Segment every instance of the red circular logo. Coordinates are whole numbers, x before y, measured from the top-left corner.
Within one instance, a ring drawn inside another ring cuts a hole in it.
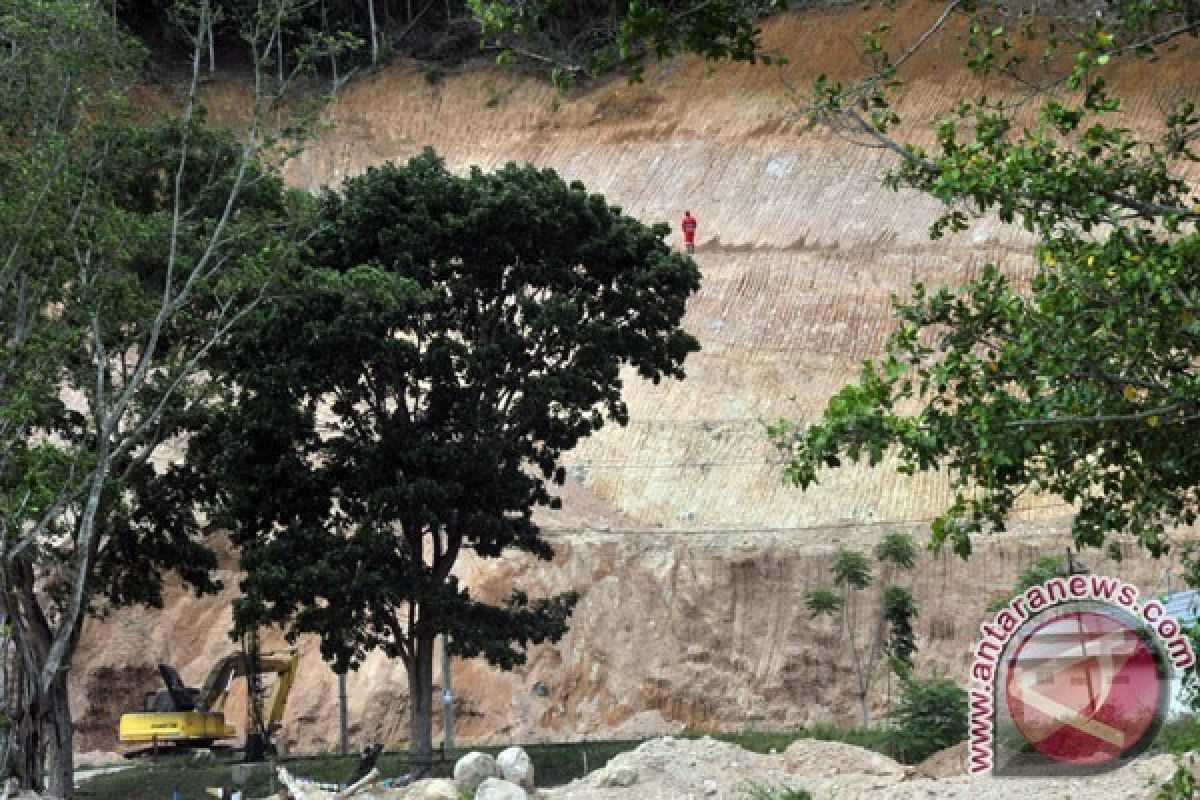
[[[1154,646],[1143,640],[1136,623],[1104,611],[1070,610],[1048,617],[1019,640],[1009,664],[1005,695],[1011,716],[1022,737],[1048,758],[1076,765],[1096,765],[1135,754],[1156,734],[1169,694],[1169,682],[1164,678]]]

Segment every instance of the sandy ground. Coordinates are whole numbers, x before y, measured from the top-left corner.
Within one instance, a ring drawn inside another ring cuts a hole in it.
[[[989,776],[956,775],[939,778],[918,777],[918,772],[870,751],[840,743],[800,740],[779,754],[760,755],[731,744],[707,738],[692,740],[665,737],[648,741],[635,750],[616,757],[606,767],[564,787],[540,791],[540,797],[555,800],[749,800],[756,788],[807,789],[816,800],[839,800],[862,797],[908,800],[923,798],[1019,798],[1029,800],[1095,800],[1099,798],[1151,798],[1176,767],[1170,755],[1141,759],[1118,771],[1083,779],[996,779]]]

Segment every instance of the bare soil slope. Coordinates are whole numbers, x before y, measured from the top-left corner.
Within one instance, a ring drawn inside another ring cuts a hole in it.
[[[856,374],[859,360],[877,353],[889,327],[889,297],[918,278],[932,284],[960,282],[991,260],[1021,281],[1031,267],[1030,243],[1014,229],[984,219],[968,233],[932,244],[925,234],[939,207],[926,197],[880,189],[888,158],[821,131],[806,131],[790,96],[820,71],[835,76],[859,69],[852,42],[870,21],[854,9],[779,17],[767,26],[767,41],[792,59],[787,68],[719,67],[684,58],[652,69],[642,86],[619,82],[564,98],[543,84],[489,68],[444,75],[398,65],[352,83],[330,112],[331,131],[290,167],[289,180],[314,190],[388,159],[402,160],[433,144],[456,170],[522,160],[555,168],[648,222],[677,221],[686,207],[698,216],[703,288],[690,307],[686,323],[705,348],[688,362],[688,380],[656,387],[629,380],[630,426],[607,429],[573,452],[564,512],[541,516],[559,551],[552,567],[514,558],[486,565],[467,560],[460,570],[483,595],[502,596],[515,579],[532,591],[582,591],[571,634],[558,646],[534,651],[526,668],[504,676],[477,662],[458,663],[453,670],[459,735],[471,739],[529,740],[671,732],[684,726],[736,729],[852,719],[855,707],[836,632],[808,619],[801,597],[824,580],[831,551],[843,542],[867,546],[891,529],[922,533],[947,496],[939,475],[905,479],[888,470],[839,470],[808,494],[782,487],[763,421],[816,414],[831,393]],[[228,647],[229,594],[199,600],[174,592],[163,615],[131,610],[89,625],[74,677],[82,750],[112,748],[117,715],[156,685],[154,662],[172,661],[195,683]],[[915,580],[922,659],[927,666],[961,675],[986,602],[1040,554],[1062,551],[1065,506],[1033,497],[1006,536],[981,544],[971,563],[926,555]],[[375,658],[349,680],[355,741],[404,738],[405,686],[401,666]],[[285,725],[292,741],[307,750],[336,742],[336,682],[309,641]],[[1193,49],[1167,53],[1155,66],[1153,85],[1135,70],[1117,77],[1130,127],[1137,127],[1180,91],[1199,95],[1200,56]],[[949,87],[970,86],[951,44],[921,55],[902,105],[914,124],[926,124],[945,110]],[[1121,566],[1093,558],[1093,565],[1158,591],[1169,565],[1145,560],[1130,547]],[[218,113],[235,114],[241,93],[218,85],[209,96]],[[920,3],[898,17],[910,38],[935,10]]]

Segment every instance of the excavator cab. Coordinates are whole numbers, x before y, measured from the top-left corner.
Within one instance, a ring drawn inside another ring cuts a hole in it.
[[[158,669],[166,688],[148,695],[144,710],[148,712],[184,712],[196,710],[197,690],[185,686],[177,670],[172,665],[159,663]]]

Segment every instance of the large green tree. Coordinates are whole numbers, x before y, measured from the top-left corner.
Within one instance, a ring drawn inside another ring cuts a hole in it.
[[[886,16],[862,35],[865,70],[856,80],[818,78],[796,110],[865,145],[889,149],[897,158],[887,185],[929,193],[947,205],[929,233],[936,238],[966,229],[978,215],[990,214],[1033,233],[1037,273],[1026,289],[992,265],[962,287],[916,287],[895,303],[896,327],[883,356],[864,365],[861,380],[832,397],[821,419],[775,425],[773,436],[788,458],[786,479],[802,487],[817,481],[821,469],[848,459],[879,463],[890,451],[906,473],[942,468],[950,477],[955,499],[934,522],[935,545],[948,540],[965,556],[974,532],[1002,529],[1018,498],[1035,491],[1057,495],[1076,507],[1072,533],[1079,544],[1099,546],[1110,533],[1132,533],[1153,553],[1163,552],[1171,526],[1194,523],[1200,503],[1200,451],[1191,444],[1200,429],[1200,292],[1200,202],[1195,185],[1200,87],[1194,79],[1175,86],[1158,119],[1138,119],[1136,132],[1112,88],[1112,72],[1135,62],[1150,85],[1164,64],[1192,52],[1178,75],[1194,74],[1200,13],[1194,0],[1108,0],[1035,5],[953,0],[907,5],[897,14],[928,14],[929,27],[908,40],[894,36]],[[966,67],[986,77],[987,96],[948,92],[945,114],[934,126],[932,148],[904,140],[896,103],[917,53],[955,37]],[[699,31],[699,43],[668,29],[672,18],[708,13],[711,3],[650,2],[610,7],[621,18],[622,53],[669,55],[682,51],[749,59],[743,48],[721,49],[743,40],[744,13],[728,8],[725,21]],[[535,2],[504,13],[503,4],[479,4],[481,23],[509,42],[537,41],[527,22],[560,13],[561,3]],[[591,62],[561,54],[556,69],[585,71]]]
[[[510,165],[488,174],[453,175],[431,150],[402,166],[384,164],[323,195],[312,260],[319,268],[298,276],[291,292],[272,301],[254,336],[228,353],[230,397],[190,445],[190,456],[216,483],[219,510],[242,549],[246,575],[235,613],[240,626],[284,622],[292,635],[314,633],[337,670],[351,668],[373,649],[402,660],[408,673],[412,755],[419,764],[430,759],[434,637],[448,634],[452,653],[509,668],[524,661],[524,646],[561,637],[576,599],[573,592],[532,601],[519,587],[500,605],[477,598],[452,572],[462,551],[490,559],[514,549],[548,560],[553,552],[531,517],[536,507],[558,505],[552,487],[565,479],[559,456],[608,421],[627,421],[621,389],[628,378],[683,377],[683,359],[699,345],[679,327],[688,297],[700,286],[695,263],[665,245],[666,225],[647,227],[551,171]]]
[[[277,87],[261,81],[252,124],[237,137],[207,129],[197,98],[200,56],[208,11],[202,2],[183,9],[193,32],[192,74],[178,113],[157,124],[136,124],[124,91],[134,79],[138,54],[103,3],[80,0],[0,3],[0,107],[5,128],[0,138],[0,487],[0,599],[11,634],[16,681],[4,695],[12,725],[4,742],[5,766],[26,786],[69,798],[74,791],[68,673],[87,612],[108,603],[160,603],[163,571],[174,570],[199,590],[212,589],[213,556],[204,547],[175,469],[161,466],[162,450],[213,388],[202,376],[206,358],[256,306],[296,243],[280,180],[257,161],[266,151],[279,156],[261,123]]]

